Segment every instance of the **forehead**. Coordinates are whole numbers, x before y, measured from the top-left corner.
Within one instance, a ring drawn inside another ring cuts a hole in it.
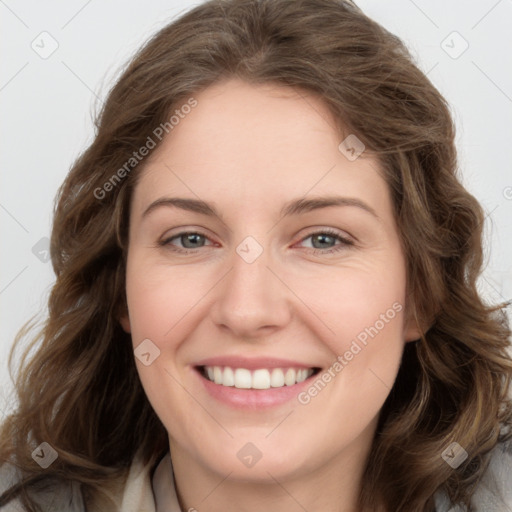
[[[191,149],[200,147],[204,152],[192,155],[197,160],[203,155],[207,158],[215,154],[216,160],[229,159],[244,153],[257,157],[259,161],[265,162],[278,153],[287,151],[287,160],[295,153],[297,161],[316,145],[316,153],[326,150],[329,145],[339,143],[341,135],[335,129],[335,120],[325,104],[317,97],[309,93],[297,89],[274,84],[262,84],[254,85],[235,79],[214,84],[195,95],[197,106],[169,134],[167,146],[179,146]],[[190,135],[196,135],[196,140],[192,139]]]
[[[239,80],[227,80],[213,85],[192,96],[198,104],[180,119],[146,163],[136,189],[136,203],[144,203],[166,193],[178,193],[212,199],[229,197],[239,206],[248,201],[271,204],[311,193],[315,195],[336,193],[363,196],[370,202],[381,202],[387,188],[379,172],[378,161],[364,153],[354,161],[350,161],[338,148],[344,137],[336,127],[336,121],[326,105],[319,97],[293,88],[272,84],[253,85]]]

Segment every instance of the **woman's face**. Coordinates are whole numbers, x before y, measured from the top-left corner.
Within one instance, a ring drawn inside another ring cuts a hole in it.
[[[333,119],[320,99],[290,89],[271,85],[255,86],[236,80],[220,82],[195,95],[195,107],[182,109],[178,121],[146,163],[131,203],[126,289],[129,315],[121,320],[124,330],[131,332],[140,379],[151,404],[168,431],[171,453],[181,453],[211,472],[252,480],[305,474],[345,455],[366,453],[375,430],[378,415],[397,374],[404,342],[419,338],[416,328],[405,323],[406,280],[405,267],[388,187],[378,172],[378,162],[360,150],[357,140],[350,139],[342,151]]]

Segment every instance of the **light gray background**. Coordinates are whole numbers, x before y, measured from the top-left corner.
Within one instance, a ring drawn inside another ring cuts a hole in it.
[[[0,222],[2,249],[0,257],[0,417],[12,408],[12,387],[7,369],[7,356],[17,330],[36,312],[44,316],[48,294],[54,278],[50,263],[45,261],[45,237],[49,237],[54,195],[74,160],[91,141],[93,133],[91,116],[95,102],[101,102],[121,67],[146,38],[185,10],[199,3],[173,0],[127,1],[116,0],[26,1],[0,0],[0,37],[2,52],[0,83],[0,101],[2,168],[0,194]],[[512,296],[512,71],[510,55],[512,48],[512,0],[386,0],[358,0],[358,5],[371,17],[405,41],[422,69],[451,104],[458,129],[457,143],[466,186],[481,201],[486,211],[487,267],[480,284],[483,293],[492,301],[509,300]],[[58,48],[49,56],[44,54],[58,44]],[[462,54],[465,40],[469,46]]]

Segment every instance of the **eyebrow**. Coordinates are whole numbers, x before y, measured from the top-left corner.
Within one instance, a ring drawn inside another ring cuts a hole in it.
[[[369,205],[357,198],[337,196],[329,196],[325,197],[316,197],[309,199],[300,198],[292,200],[285,204],[280,212],[280,217],[285,217],[293,215],[301,214],[315,210],[335,206],[350,206],[359,208],[369,213],[376,218],[379,219],[375,210]],[[189,198],[178,198],[162,197],[151,203],[142,214],[143,219],[153,211],[161,207],[174,207],[208,216],[222,218],[222,217],[213,204],[201,200]]]

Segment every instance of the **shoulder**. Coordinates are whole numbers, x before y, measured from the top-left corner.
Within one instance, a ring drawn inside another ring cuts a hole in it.
[[[140,457],[136,454],[124,480],[104,488],[105,497],[96,499],[86,507],[81,484],[77,482],[47,482],[30,491],[30,496],[43,512],[93,512],[107,510],[112,510],[112,501],[116,504],[115,512],[154,512],[154,502],[152,498],[152,492],[150,478],[150,473],[156,461],[152,461],[148,464],[143,464]],[[2,494],[21,480],[22,476],[15,464],[5,462],[0,468],[0,499]],[[26,512],[18,497],[3,506],[0,505],[0,512]],[[109,506],[105,507],[108,501]]]
[[[512,438],[498,443],[491,452],[489,466],[478,483],[472,498],[471,503],[475,511],[490,512],[502,512],[505,510],[512,510]],[[435,495],[435,504],[437,512],[465,512],[465,508],[460,506],[451,504],[445,493],[440,492]]]
[[[85,508],[79,483],[60,483],[53,481],[49,482],[42,482],[35,488],[31,490],[30,495],[34,502],[43,510],[47,511],[85,512]],[[0,468],[0,497],[9,489],[21,481],[22,475],[14,463],[4,463]],[[19,498],[15,498],[0,508],[0,512],[26,512]]]
[[[478,485],[474,496],[475,506],[481,507],[479,509],[491,512],[495,511],[512,510],[512,438],[504,442],[499,443],[493,450],[488,468]]]

